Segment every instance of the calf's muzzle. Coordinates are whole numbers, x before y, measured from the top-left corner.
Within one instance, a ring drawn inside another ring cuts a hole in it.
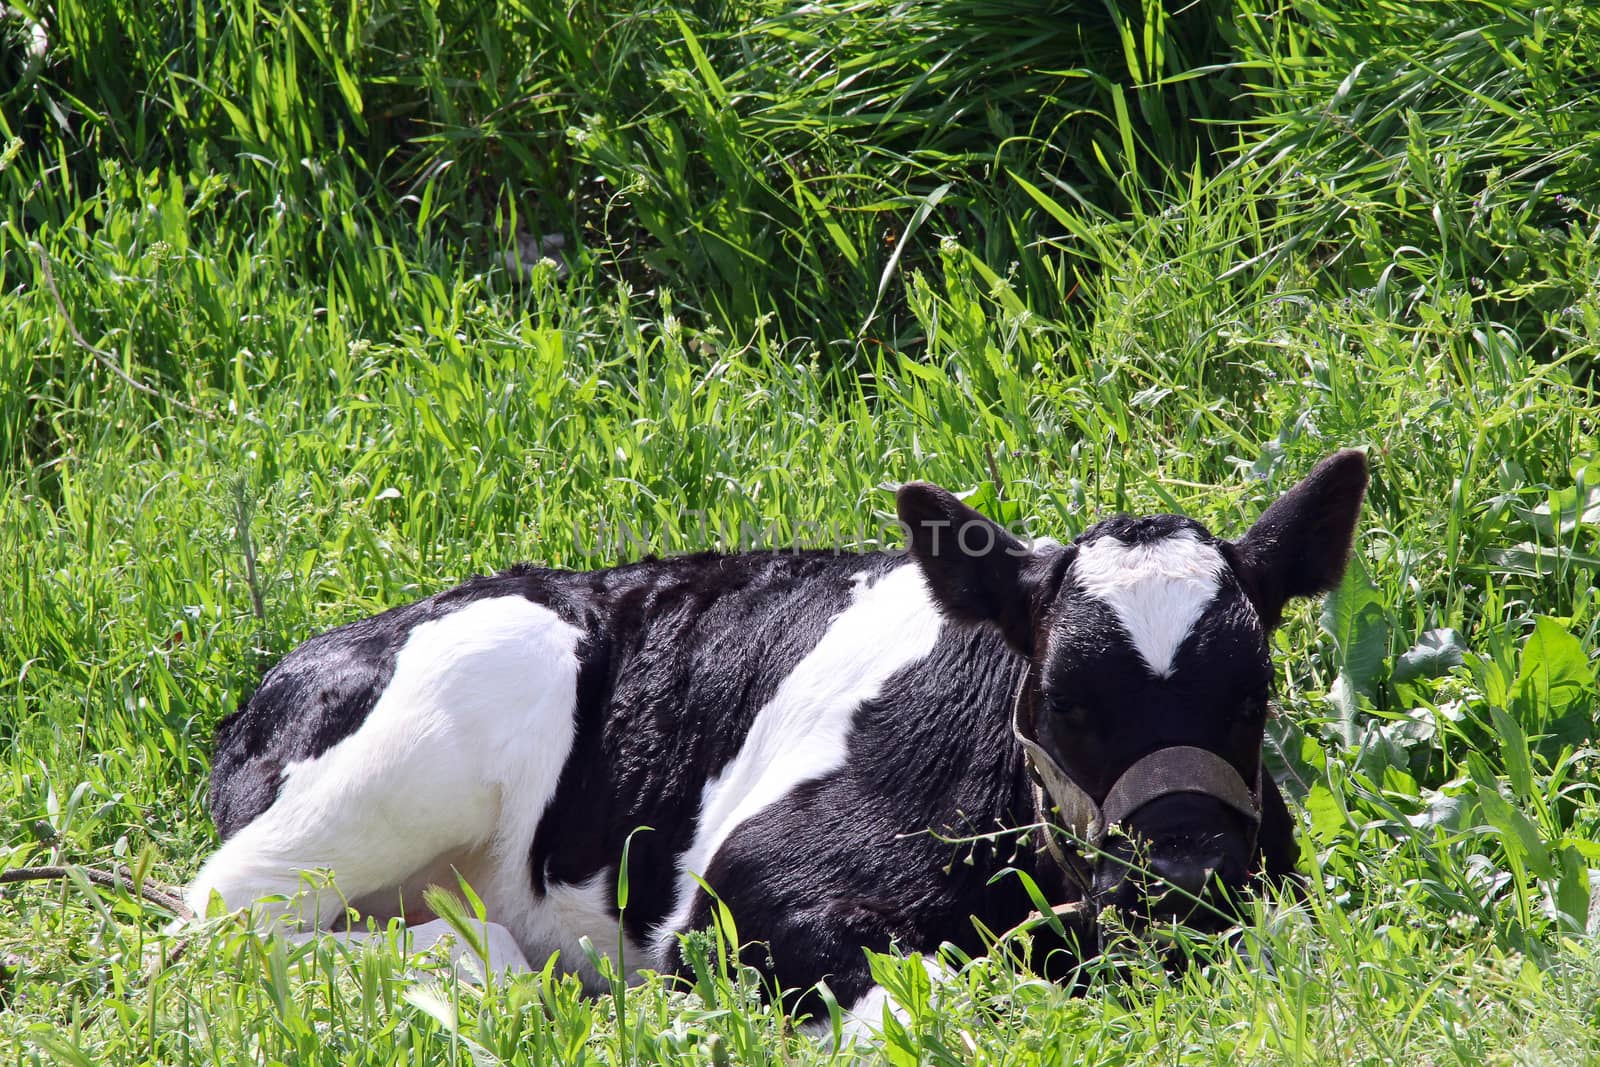
[[[1076,783],[1039,739],[1034,704],[1025,681],[1016,695],[1012,728],[1048,801],[1057,813],[1057,824],[1076,840],[1064,849],[1052,833],[1045,837],[1050,853],[1090,899],[1121,905],[1134,904],[1132,897],[1177,897],[1165,910],[1184,916],[1215,876],[1226,882],[1242,881],[1243,866],[1254,852],[1261,816],[1260,768],[1254,785],[1248,785],[1233,765],[1215,753],[1195,746],[1177,745],[1157,749],[1129,765],[1099,803]],[[1135,839],[1136,822],[1174,823],[1168,818],[1135,819],[1139,814],[1156,815],[1159,809],[1171,809],[1183,794],[1198,817],[1178,820],[1180,832],[1156,836],[1143,851],[1107,844],[1113,828],[1122,827]],[[1227,840],[1243,824],[1243,862],[1229,862]],[[1089,859],[1075,845],[1088,847]]]

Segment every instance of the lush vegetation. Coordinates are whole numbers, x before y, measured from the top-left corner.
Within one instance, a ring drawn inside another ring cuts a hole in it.
[[[1106,510],[1176,509],[1235,532],[1327,450],[1365,446],[1376,470],[1353,573],[1327,606],[1298,609],[1278,635],[1282,706],[1268,747],[1302,821],[1308,901],[1264,900],[1233,940],[1190,944],[1197,965],[1173,975],[1137,941],[1087,969],[1083,997],[1034,979],[1019,937],[931,996],[916,960],[877,963],[910,1016],[863,1058],[946,1063],[1572,1063],[1600,1058],[1600,796],[1596,734],[1600,540],[1600,7],[1465,0],[996,4],[984,0],[646,5],[469,0],[167,2],[5,0],[0,46],[0,865],[125,863],[166,883],[186,879],[214,840],[203,804],[210,732],[271,661],[307,634],[522,558],[569,566],[748,540],[874,545],[890,536],[891,485],[910,476],[944,482],[998,516],[1066,536]],[[165,917],[128,895],[71,883],[0,893],[0,1055],[8,1062],[811,1062],[833,1054],[767,1007],[709,937],[692,991],[655,981],[596,1000],[554,975],[478,988],[407,964],[395,948],[290,947],[222,925],[149,981]]]

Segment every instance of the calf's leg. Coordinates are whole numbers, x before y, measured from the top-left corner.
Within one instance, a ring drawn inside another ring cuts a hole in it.
[[[1293,880],[1298,874],[1299,845],[1295,837],[1295,824],[1278,786],[1271,776],[1263,773],[1261,795],[1261,820],[1257,841],[1261,873],[1268,879],[1274,881]]]
[[[464,980],[482,983],[491,971],[502,974],[526,973],[532,970],[519,945],[506,928],[494,923],[481,923],[479,932],[482,954],[466,942],[452,926],[443,920],[435,920],[408,926],[405,932],[407,949],[413,955],[425,952],[442,942],[447,942],[449,958],[457,975]],[[291,943],[302,944],[316,937],[333,937],[348,944],[359,944],[373,937],[383,937],[383,931],[350,930],[333,933],[320,931],[284,934]]]

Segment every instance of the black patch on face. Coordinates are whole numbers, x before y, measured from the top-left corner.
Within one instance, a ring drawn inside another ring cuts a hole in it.
[[[1193,532],[1201,543],[1216,545],[1218,541],[1201,524],[1182,516],[1167,514],[1144,516],[1133,516],[1118,514],[1102,520],[1092,526],[1075,540],[1075,544],[1084,545],[1108,536],[1131,545],[1147,545],[1166,540],[1183,531]]]

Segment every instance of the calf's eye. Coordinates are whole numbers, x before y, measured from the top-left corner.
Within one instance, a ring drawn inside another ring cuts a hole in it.
[[[1051,703],[1052,714],[1059,720],[1070,726],[1079,727],[1087,725],[1089,716],[1086,708],[1082,704],[1064,703]]]
[[[1265,699],[1246,701],[1242,708],[1242,718],[1252,722],[1262,722],[1274,716],[1276,712],[1275,705]]]

